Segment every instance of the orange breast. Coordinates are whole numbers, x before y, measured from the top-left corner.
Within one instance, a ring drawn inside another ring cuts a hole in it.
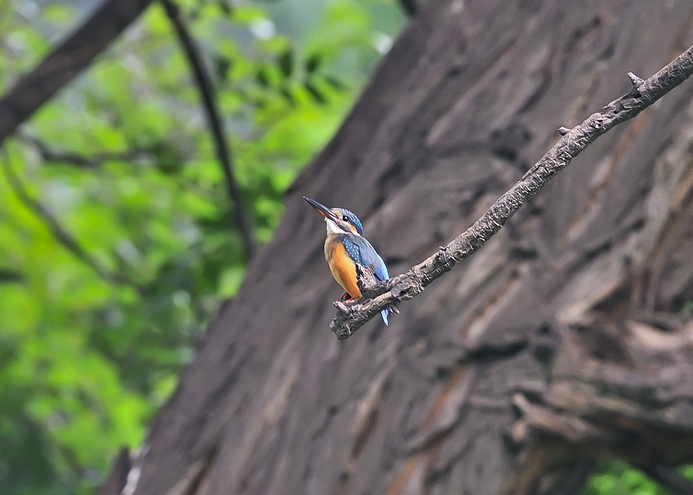
[[[357,274],[355,264],[347,254],[342,242],[331,236],[325,241],[325,256],[333,276],[336,280],[353,299],[362,296],[357,284]]]

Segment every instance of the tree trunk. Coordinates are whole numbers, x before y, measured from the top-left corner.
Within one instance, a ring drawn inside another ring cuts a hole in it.
[[[286,199],[286,213],[273,241],[255,257],[237,299],[223,307],[171,400],[158,414],[124,493],[144,494],[337,494],[579,494],[597,459],[617,456],[649,469],[693,461],[693,322],[680,316],[687,301],[693,300],[693,121],[690,81],[632,121],[614,129],[586,150],[473,257],[402,306],[388,328],[374,319],[347,341],[339,341],[327,329],[340,293],[322,257],[324,227],[319,216],[300,199],[304,194],[332,206],[348,207],[363,218],[367,235],[397,275],[425,257],[469,225],[556,141],[558,126],[572,126],[630,88],[627,71],[648,77],[693,42],[693,3],[687,0],[580,0],[428,0],[393,47],[339,133],[294,184]]]

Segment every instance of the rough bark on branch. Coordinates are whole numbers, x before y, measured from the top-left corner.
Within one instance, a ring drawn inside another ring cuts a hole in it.
[[[561,126],[559,131],[563,136],[528,172],[505,193],[468,229],[423,262],[416,265],[405,273],[373,287],[361,298],[351,303],[334,302],[338,312],[329,327],[340,340],[347,338],[386,307],[390,307],[419,295],[430,283],[449,271],[458,263],[478,251],[505,223],[519,208],[535,195],[560,171],[594,141],[618,124],[635,117],[667,93],[693,75],[693,46],[645,81],[629,72],[632,88],[628,93],[613,101],[571,130]]]

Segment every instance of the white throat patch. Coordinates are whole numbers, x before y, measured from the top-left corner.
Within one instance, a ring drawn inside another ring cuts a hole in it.
[[[333,221],[331,219],[325,218],[327,234],[328,236],[331,234],[343,234],[346,232],[342,229]],[[354,236],[363,237],[357,231],[351,230],[350,234]]]
[[[325,218],[327,234],[337,234],[344,233],[344,232],[335,222],[328,218]]]

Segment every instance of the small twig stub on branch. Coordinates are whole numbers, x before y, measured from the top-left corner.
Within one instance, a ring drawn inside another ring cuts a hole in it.
[[[651,77],[644,80],[632,73],[627,73],[633,87],[628,93],[616,99],[572,129],[561,127],[558,132],[563,136],[529,171],[504,194],[469,228],[420,264],[414,266],[405,273],[369,288],[359,300],[342,303],[329,327],[341,339],[348,338],[365,323],[387,307],[392,307],[419,294],[433,281],[452,269],[456,264],[474,253],[490,239],[520,207],[532,197],[589,145],[616,125],[634,117],[693,74],[693,45],[674,60]]]

